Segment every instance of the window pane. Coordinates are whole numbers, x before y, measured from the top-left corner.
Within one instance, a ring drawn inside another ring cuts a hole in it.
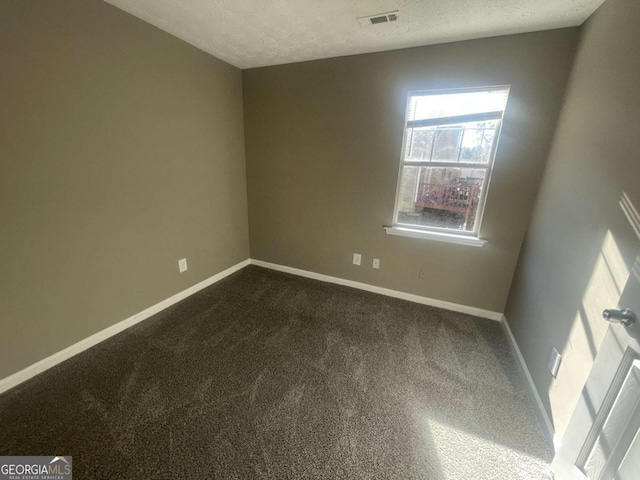
[[[398,212],[402,212],[405,217],[413,215],[415,205],[420,172],[424,169],[421,167],[403,167],[401,179],[400,188],[398,199]]]
[[[486,168],[430,167],[403,167],[398,204],[398,215],[397,222],[401,224],[442,228],[461,231],[473,231],[477,216],[480,197],[485,182]]]
[[[498,122],[494,121],[464,123],[449,126],[408,128],[407,133],[407,145],[405,155],[405,161],[427,161],[448,162],[489,163]]]
[[[466,162],[489,163],[490,161],[496,129],[497,122],[484,122],[480,123],[466,124],[462,142],[460,160],[462,162]]]
[[[440,127],[436,130],[434,152],[432,160],[442,162],[457,162],[460,150],[460,144],[464,127],[456,126],[450,127]]]
[[[433,144],[433,139],[435,131],[434,127],[420,127],[407,130],[407,144],[405,156],[405,160],[416,161],[429,161],[431,156],[431,152]]]
[[[407,120],[421,120],[496,111],[503,111],[506,105],[509,89],[506,87],[484,91],[450,92],[421,92],[411,95],[408,107]]]

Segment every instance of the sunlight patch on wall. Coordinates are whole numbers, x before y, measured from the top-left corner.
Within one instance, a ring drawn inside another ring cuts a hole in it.
[[[633,274],[636,280],[640,283],[640,255],[638,255],[635,260],[632,269]]]
[[[579,307],[577,311],[566,343],[562,351],[563,360],[556,379],[549,386],[549,393],[556,433],[562,436],[579,399],[582,390],[590,373],[595,357],[609,326],[602,318],[602,311],[607,308],[616,308],[630,275],[629,269],[611,231],[607,231]]]
[[[640,215],[628,196],[624,191],[619,202],[620,205],[624,214],[627,218],[637,237],[640,239]]]

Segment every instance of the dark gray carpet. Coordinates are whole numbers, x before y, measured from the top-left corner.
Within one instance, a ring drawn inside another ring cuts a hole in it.
[[[525,391],[526,386],[499,323],[347,288],[252,267],[238,273],[0,396],[0,455],[73,455],[74,478],[147,479],[263,478],[444,479],[546,479],[551,452]]]

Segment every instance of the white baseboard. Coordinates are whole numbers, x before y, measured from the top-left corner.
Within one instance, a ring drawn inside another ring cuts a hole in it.
[[[497,321],[501,321],[503,317],[501,313],[453,303],[398,291],[294,268],[253,259],[247,259],[140,312],[82,340],[29,366],[22,370],[0,380],[0,394],[64,361],[146,319],[203,289],[217,282],[250,264],[259,266],[304,277],[359,289],[405,300],[472,315]],[[523,361],[518,349],[519,358]]]
[[[266,268],[322,281],[350,287],[371,292],[401,299],[413,302],[449,310],[468,314],[497,321],[501,321],[503,316],[501,313],[435,299],[385,288],[308,271],[254,259],[250,259],[251,264]]]
[[[18,372],[0,380],[0,394],[64,361],[86,350],[107,339],[169,307],[203,289],[217,282],[250,264],[251,260],[247,259],[192,286],[128,318],[117,323],[33,364]]]
[[[506,317],[502,314],[502,323],[512,346],[517,356],[530,388],[542,418],[549,433],[551,439],[553,439],[554,446],[557,451],[557,442],[558,442],[553,425],[547,413],[526,363],[513,334],[508,324]]]

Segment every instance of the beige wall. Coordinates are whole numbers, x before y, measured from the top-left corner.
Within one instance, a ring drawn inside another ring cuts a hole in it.
[[[247,70],[243,71],[251,252],[253,258],[502,313],[520,247],[548,150],[577,43],[578,29],[566,29]],[[480,248],[386,235],[382,227],[392,222],[407,91],[411,90],[511,84],[512,88],[481,232],[489,244]],[[363,265],[357,268],[350,263],[353,251],[363,254]],[[372,270],[372,257],[381,259],[381,270]],[[418,279],[418,271],[423,267],[429,272],[425,280]]]
[[[152,305],[248,257],[248,243],[243,132],[241,71],[99,0],[35,1],[31,0],[1,0],[0,15],[0,332],[0,379]],[[190,270],[179,275],[176,261],[187,258]]]
[[[638,285],[640,278],[640,176],[640,35],[640,3],[635,0],[608,0],[585,25],[546,172],[515,276],[506,311],[507,317],[558,434],[562,435],[584,384],[607,327],[601,316],[602,309],[615,308],[621,296]],[[557,380],[553,380],[545,365],[553,346],[564,354]]]

